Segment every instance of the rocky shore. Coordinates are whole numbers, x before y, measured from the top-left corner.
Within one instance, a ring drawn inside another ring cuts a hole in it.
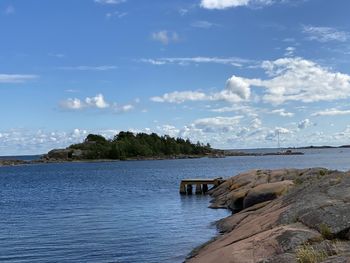
[[[5,160],[0,159],[0,167],[3,166],[12,166],[21,165],[28,164],[28,162],[27,161],[19,160],[3,159]]]
[[[342,263],[350,262],[350,172],[331,171],[321,168],[314,168],[310,169],[254,170],[228,179],[222,184],[211,192],[212,200],[211,208],[223,208],[232,210],[233,215],[219,221],[217,225],[221,233],[218,237],[193,251],[186,262],[191,263],[227,263],[290,263],[294,262],[305,263],[329,262]]]

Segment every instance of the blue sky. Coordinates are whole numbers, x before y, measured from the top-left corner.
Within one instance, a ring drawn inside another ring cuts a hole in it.
[[[43,153],[52,148],[63,147],[82,140],[89,133],[97,133],[110,137],[122,129],[137,132],[153,132],[199,140],[219,148],[241,148],[276,147],[279,133],[282,146],[323,145],[335,145],[350,144],[350,21],[348,17],[350,2],[345,0],[165,0],[142,1],[138,0],[74,0],[41,1],[1,0],[0,5],[0,155]]]

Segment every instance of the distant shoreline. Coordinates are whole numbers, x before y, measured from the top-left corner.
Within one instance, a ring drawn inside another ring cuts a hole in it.
[[[11,166],[29,165],[40,164],[47,164],[80,163],[91,163],[114,162],[137,161],[167,160],[186,159],[196,159],[208,157],[209,156],[172,156],[170,157],[152,157],[128,158],[124,160],[114,159],[92,159],[70,160],[58,160],[60,159],[54,160],[49,160],[43,159],[33,160],[27,161],[29,160],[21,160],[10,158],[12,159],[0,159],[0,167]]]
[[[304,155],[300,152],[286,152],[288,153],[281,152],[259,153],[230,152],[224,154],[208,155],[192,155],[170,156],[148,157],[141,157],[127,158],[123,160],[115,159],[68,159],[70,160],[64,159],[47,159],[43,158],[35,160],[21,160],[12,158],[10,159],[0,159],[0,167],[11,166],[29,165],[40,164],[49,164],[72,163],[85,163],[108,162],[114,162],[137,161],[145,161],[168,160],[190,159],[211,158],[241,157],[243,156],[250,157],[266,156],[287,155]]]
[[[44,159],[45,154],[39,155],[32,155],[35,156],[41,156],[41,159],[29,160],[16,159],[16,156],[0,156],[0,167],[10,166],[27,165],[37,164],[56,163],[84,163],[107,162],[134,161],[140,161],[163,160],[188,159],[213,158],[237,157],[246,156],[263,156],[286,155],[301,155],[305,153],[299,152],[293,152],[293,150],[324,149],[339,149],[350,148],[350,145],[334,146],[312,146],[294,147],[282,148],[287,151],[278,152],[274,151],[262,153],[257,151],[265,150],[268,151],[269,149],[276,150],[276,148],[260,148],[252,149],[230,150],[216,150],[219,152],[216,154],[202,155],[190,155],[168,156],[146,157],[142,157],[126,158],[125,160],[113,159],[73,159],[69,160],[61,159]],[[253,151],[255,150],[258,152],[245,152],[248,151]],[[292,152],[287,153],[288,149]]]

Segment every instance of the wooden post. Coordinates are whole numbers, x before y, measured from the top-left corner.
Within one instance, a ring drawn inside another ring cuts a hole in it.
[[[203,184],[202,188],[203,194],[206,194],[208,191],[208,185],[207,184]]]
[[[186,195],[186,184],[185,184],[182,182],[181,181],[180,187],[180,191],[179,191],[181,195]]]
[[[187,188],[186,186],[187,190],[187,194],[190,195],[192,194],[192,184],[187,184]]]
[[[202,185],[199,183],[197,183],[196,186],[196,192],[194,192],[198,195],[202,194]]]

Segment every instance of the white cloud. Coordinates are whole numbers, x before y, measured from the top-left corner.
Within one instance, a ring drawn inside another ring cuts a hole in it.
[[[297,57],[276,59],[275,61],[264,61],[260,66],[269,78],[265,79],[252,79],[240,77],[234,75],[226,81],[226,88],[218,92],[210,93],[194,91],[187,91],[168,93],[160,97],[155,97],[151,100],[159,102],[182,103],[186,101],[225,101],[230,103],[234,103],[248,101],[252,98],[256,100],[261,99],[255,93],[252,97],[252,88],[263,88],[261,96],[263,101],[277,105],[281,104],[288,101],[297,101],[307,103],[322,101],[333,101],[350,97],[350,75],[332,71],[312,61]]]
[[[269,141],[276,141],[277,138],[279,138],[279,142],[284,142],[287,140],[285,135],[288,135],[289,139],[293,134],[294,136],[294,132],[293,131],[283,127],[276,127],[272,130],[269,130],[265,136],[264,140]],[[275,146],[279,146],[281,145],[277,145]]]
[[[150,99],[155,102],[179,103],[183,103],[187,101],[225,101],[231,103],[235,103],[243,101],[248,100],[250,96],[250,84],[243,78],[233,76],[227,80],[225,89],[219,92],[210,93],[206,93],[197,91],[180,91],[182,92],[176,91],[171,93],[167,93],[161,96],[153,97]]]
[[[331,27],[325,27],[309,26],[311,25],[305,26],[304,24],[303,29],[303,33],[304,33],[309,36],[307,38],[310,40],[315,40],[321,42],[338,41],[342,42],[346,42],[350,37],[349,33],[344,31],[341,31]]]
[[[32,80],[37,79],[38,77],[37,75],[15,74],[0,74],[0,83],[23,83]]]
[[[197,91],[186,91],[178,92],[180,91],[176,91],[171,93],[167,93],[160,97],[152,97],[151,100],[155,102],[159,102],[178,103],[182,103],[186,101],[202,101],[207,100],[207,96],[205,93]]]
[[[223,58],[217,57],[180,57],[176,58],[169,58],[147,59],[141,59],[140,61],[145,63],[149,63],[154,65],[158,65],[175,64],[185,66],[183,65],[196,64],[202,64],[200,63],[209,64],[217,64],[230,65],[238,67],[242,67],[245,64],[251,64],[255,63],[254,61],[246,59],[234,57]]]
[[[75,98],[70,98],[66,100],[61,102],[60,105],[61,107],[65,109],[76,110],[82,109],[84,107],[84,103],[79,99]]]
[[[285,50],[285,56],[289,57],[290,56],[294,56],[294,53],[296,49],[295,47],[287,47]]]
[[[204,29],[208,29],[214,27],[212,26],[216,26],[216,24],[206,21],[202,20],[198,20],[200,21],[196,21],[192,23],[191,24],[192,27],[200,28]]]
[[[321,111],[316,112],[311,115],[312,116],[329,116],[344,115],[348,115],[350,114],[350,110],[341,110],[334,108],[330,108],[332,109],[328,109]]]
[[[250,126],[251,128],[256,129],[260,128],[262,124],[262,122],[259,118],[255,118],[251,121]]]
[[[66,147],[74,143],[77,143],[83,141],[87,134],[87,131],[82,129],[75,129],[71,131],[56,131],[34,130],[16,129],[12,129],[7,131],[1,131],[2,136],[0,138],[0,155],[8,155],[31,154],[42,154],[47,152],[52,149],[57,148],[61,148]]]
[[[126,12],[113,11],[115,12],[110,12],[106,13],[106,17],[107,19],[111,19],[111,18],[115,17],[120,19],[128,15],[128,13]]]
[[[301,121],[298,123],[298,128],[300,129],[304,129],[308,127],[312,124],[310,120],[309,119],[305,119]]]
[[[60,69],[66,70],[70,70],[87,71],[104,71],[113,70],[118,68],[117,66],[109,65],[103,65],[99,66],[76,66],[60,67]]]
[[[135,109],[135,106],[130,104],[125,104],[127,105],[123,105],[121,106],[115,105],[114,110],[117,112],[121,112],[123,113],[131,111]]]
[[[207,9],[224,9],[234,7],[242,6],[246,6],[252,1],[250,0],[202,0],[200,6]]]
[[[161,30],[163,31],[153,32],[152,35],[151,34],[153,40],[158,41],[165,45],[166,45],[170,43],[179,41],[179,37],[177,33],[175,32],[170,32],[165,30]]]
[[[126,2],[126,0],[94,0],[95,3],[110,5],[114,5],[119,4]]]
[[[160,132],[161,134],[168,135],[172,137],[178,137],[180,133],[180,130],[175,127],[175,126],[167,124],[161,126],[157,126],[157,132]]]
[[[283,127],[276,127],[275,129],[275,133],[278,134],[289,134],[294,132],[288,129]]]
[[[180,8],[178,11],[181,16],[185,16],[189,11],[189,9],[185,8]]]
[[[258,116],[256,112],[256,109],[250,106],[246,105],[238,104],[230,106],[225,107],[210,109],[211,112],[222,113],[233,112],[237,113],[242,114],[256,118]]]
[[[304,102],[331,101],[346,98],[350,96],[350,77],[349,75],[331,71],[311,61],[300,58],[284,58],[273,61],[265,61],[262,66],[268,75],[273,78],[266,80],[250,80],[251,84],[265,88],[266,92],[263,98],[266,102],[270,102],[276,104],[280,104],[286,101],[300,101]]]
[[[284,109],[277,109],[270,112],[276,114],[277,114],[283,117],[293,117],[294,115],[294,113],[288,112]]]
[[[199,5],[203,8],[208,9],[216,9],[223,10],[223,9],[239,7],[244,6],[257,5],[261,6],[275,4],[273,3],[279,2],[283,2],[285,1],[271,0],[201,0],[201,4]]]
[[[205,132],[215,132],[219,130],[225,132],[233,131],[240,122],[240,120],[244,117],[240,116],[236,116],[232,117],[214,117],[198,119],[199,120],[194,121],[194,126],[195,128],[203,130]]]
[[[109,106],[109,104],[104,100],[104,96],[101,94],[99,94],[94,97],[87,97],[85,100],[85,102],[88,107],[92,107],[101,109],[108,108]]]
[[[80,110],[89,108],[103,110],[108,109],[116,113],[124,113],[129,112],[135,109],[135,106],[131,104],[120,105],[116,103],[111,103],[107,102],[102,94],[97,94],[96,96],[92,97],[86,97],[86,98],[82,100],[77,98],[69,98],[65,100],[60,102],[60,107],[64,109],[71,110]]]
[[[237,96],[243,100],[248,100],[250,97],[251,92],[250,87],[250,83],[243,78],[235,76],[233,76],[227,80],[226,85],[226,89],[230,92],[237,95]]]

